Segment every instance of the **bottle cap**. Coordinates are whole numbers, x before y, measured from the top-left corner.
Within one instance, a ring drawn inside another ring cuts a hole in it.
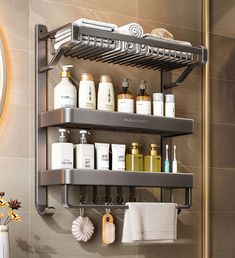
[[[60,128],[59,130],[58,128],[59,134],[59,142],[67,142],[67,132],[70,132],[66,129]]]
[[[143,80],[141,80],[140,85],[140,89],[146,89],[145,81]]]
[[[175,96],[172,94],[166,94],[165,97],[165,102],[174,102],[175,100]]]
[[[82,73],[81,76],[81,81],[93,81],[94,79],[93,74],[91,73]]]
[[[153,155],[151,156],[156,155],[157,155],[157,149],[158,145],[156,144],[150,144],[150,155]]]
[[[81,135],[79,142],[82,144],[87,144],[87,134],[88,134],[90,133],[86,130],[80,130],[80,132],[79,132]]]
[[[61,78],[70,78],[71,76],[71,72],[70,74],[69,68],[73,67],[73,65],[63,65],[62,68],[61,74]]]
[[[153,93],[153,101],[163,101],[163,93]]]
[[[100,82],[103,83],[112,83],[112,77],[109,75],[101,75],[100,78]]]
[[[124,88],[128,88],[129,86],[128,79],[126,78],[125,77],[122,83],[122,87]]]
[[[134,154],[139,154],[139,144],[136,142],[134,142],[130,145],[132,145],[131,153]]]

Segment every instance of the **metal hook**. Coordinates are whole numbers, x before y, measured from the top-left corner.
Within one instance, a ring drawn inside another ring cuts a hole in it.
[[[111,213],[111,209],[110,208],[106,208],[106,212],[107,214]],[[105,205],[107,205],[107,206],[112,204],[108,202],[106,202]]]
[[[80,208],[79,210],[80,212],[80,216],[83,217],[84,217],[84,213],[85,209],[84,208]],[[80,205],[84,204],[82,203],[81,201]]]

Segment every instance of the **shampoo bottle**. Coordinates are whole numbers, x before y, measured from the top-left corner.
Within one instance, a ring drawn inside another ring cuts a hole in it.
[[[71,77],[69,69],[73,65],[64,65],[62,68],[61,77],[61,81],[55,86],[54,91],[54,109],[56,109],[64,107],[76,108],[77,106],[77,90],[75,86],[70,82],[69,78]]]
[[[143,171],[143,155],[140,153],[139,148],[139,144],[135,142],[132,143],[131,153],[126,155],[126,170],[128,171],[132,171],[134,172],[139,171]]]
[[[55,143],[52,144],[52,169],[61,169],[68,168],[72,169],[73,167],[73,144],[67,142],[67,132],[69,132],[65,129],[59,129],[59,142]]]
[[[87,139],[87,134],[88,134],[87,130],[80,130],[80,132],[81,138],[80,136],[79,144],[76,145],[76,168],[81,169],[94,169],[94,145],[92,144],[88,144]]]
[[[81,80],[79,84],[79,108],[96,109],[96,97],[95,86],[93,76],[93,74],[89,73],[82,73],[81,76]]]
[[[136,98],[136,113],[139,114],[147,115],[151,115],[151,98],[146,92],[146,86],[144,81],[142,80],[141,79],[140,87],[140,91],[137,97]]]
[[[144,170],[147,172],[161,172],[161,157],[157,152],[157,144],[150,144],[150,151],[148,156],[147,154],[144,158]]]
[[[127,77],[126,79],[125,77],[122,83],[122,91],[117,97],[117,106],[118,104],[117,110],[118,112],[133,113],[134,113],[134,99],[132,95],[128,90],[129,85]]]
[[[112,77],[108,75],[101,75],[100,80],[98,91],[98,110],[109,111],[113,111],[115,110],[114,91],[112,81]]]

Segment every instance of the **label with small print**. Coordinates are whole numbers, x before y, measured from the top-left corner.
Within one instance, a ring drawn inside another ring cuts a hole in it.
[[[147,115],[151,115],[151,101],[136,101],[136,113],[139,114]]]
[[[168,117],[175,117],[175,103],[165,103],[165,116]]]
[[[163,102],[161,101],[154,101],[153,104],[153,115],[156,116],[162,116],[164,115],[163,108]]]
[[[97,160],[97,169],[102,170],[109,170],[109,154],[102,154],[98,157],[100,158]]]
[[[118,112],[133,113],[134,113],[134,100],[132,99],[118,99]]]
[[[75,97],[74,99],[74,95],[70,94],[66,94],[68,95],[61,95],[59,99],[59,106],[62,107],[67,107],[76,108],[77,104],[76,106],[77,101]]]

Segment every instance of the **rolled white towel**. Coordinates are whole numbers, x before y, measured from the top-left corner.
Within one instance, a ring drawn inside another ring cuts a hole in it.
[[[144,34],[143,29],[139,24],[135,23],[130,23],[118,28],[118,30],[120,34],[124,34],[133,36],[138,37],[143,37]]]

